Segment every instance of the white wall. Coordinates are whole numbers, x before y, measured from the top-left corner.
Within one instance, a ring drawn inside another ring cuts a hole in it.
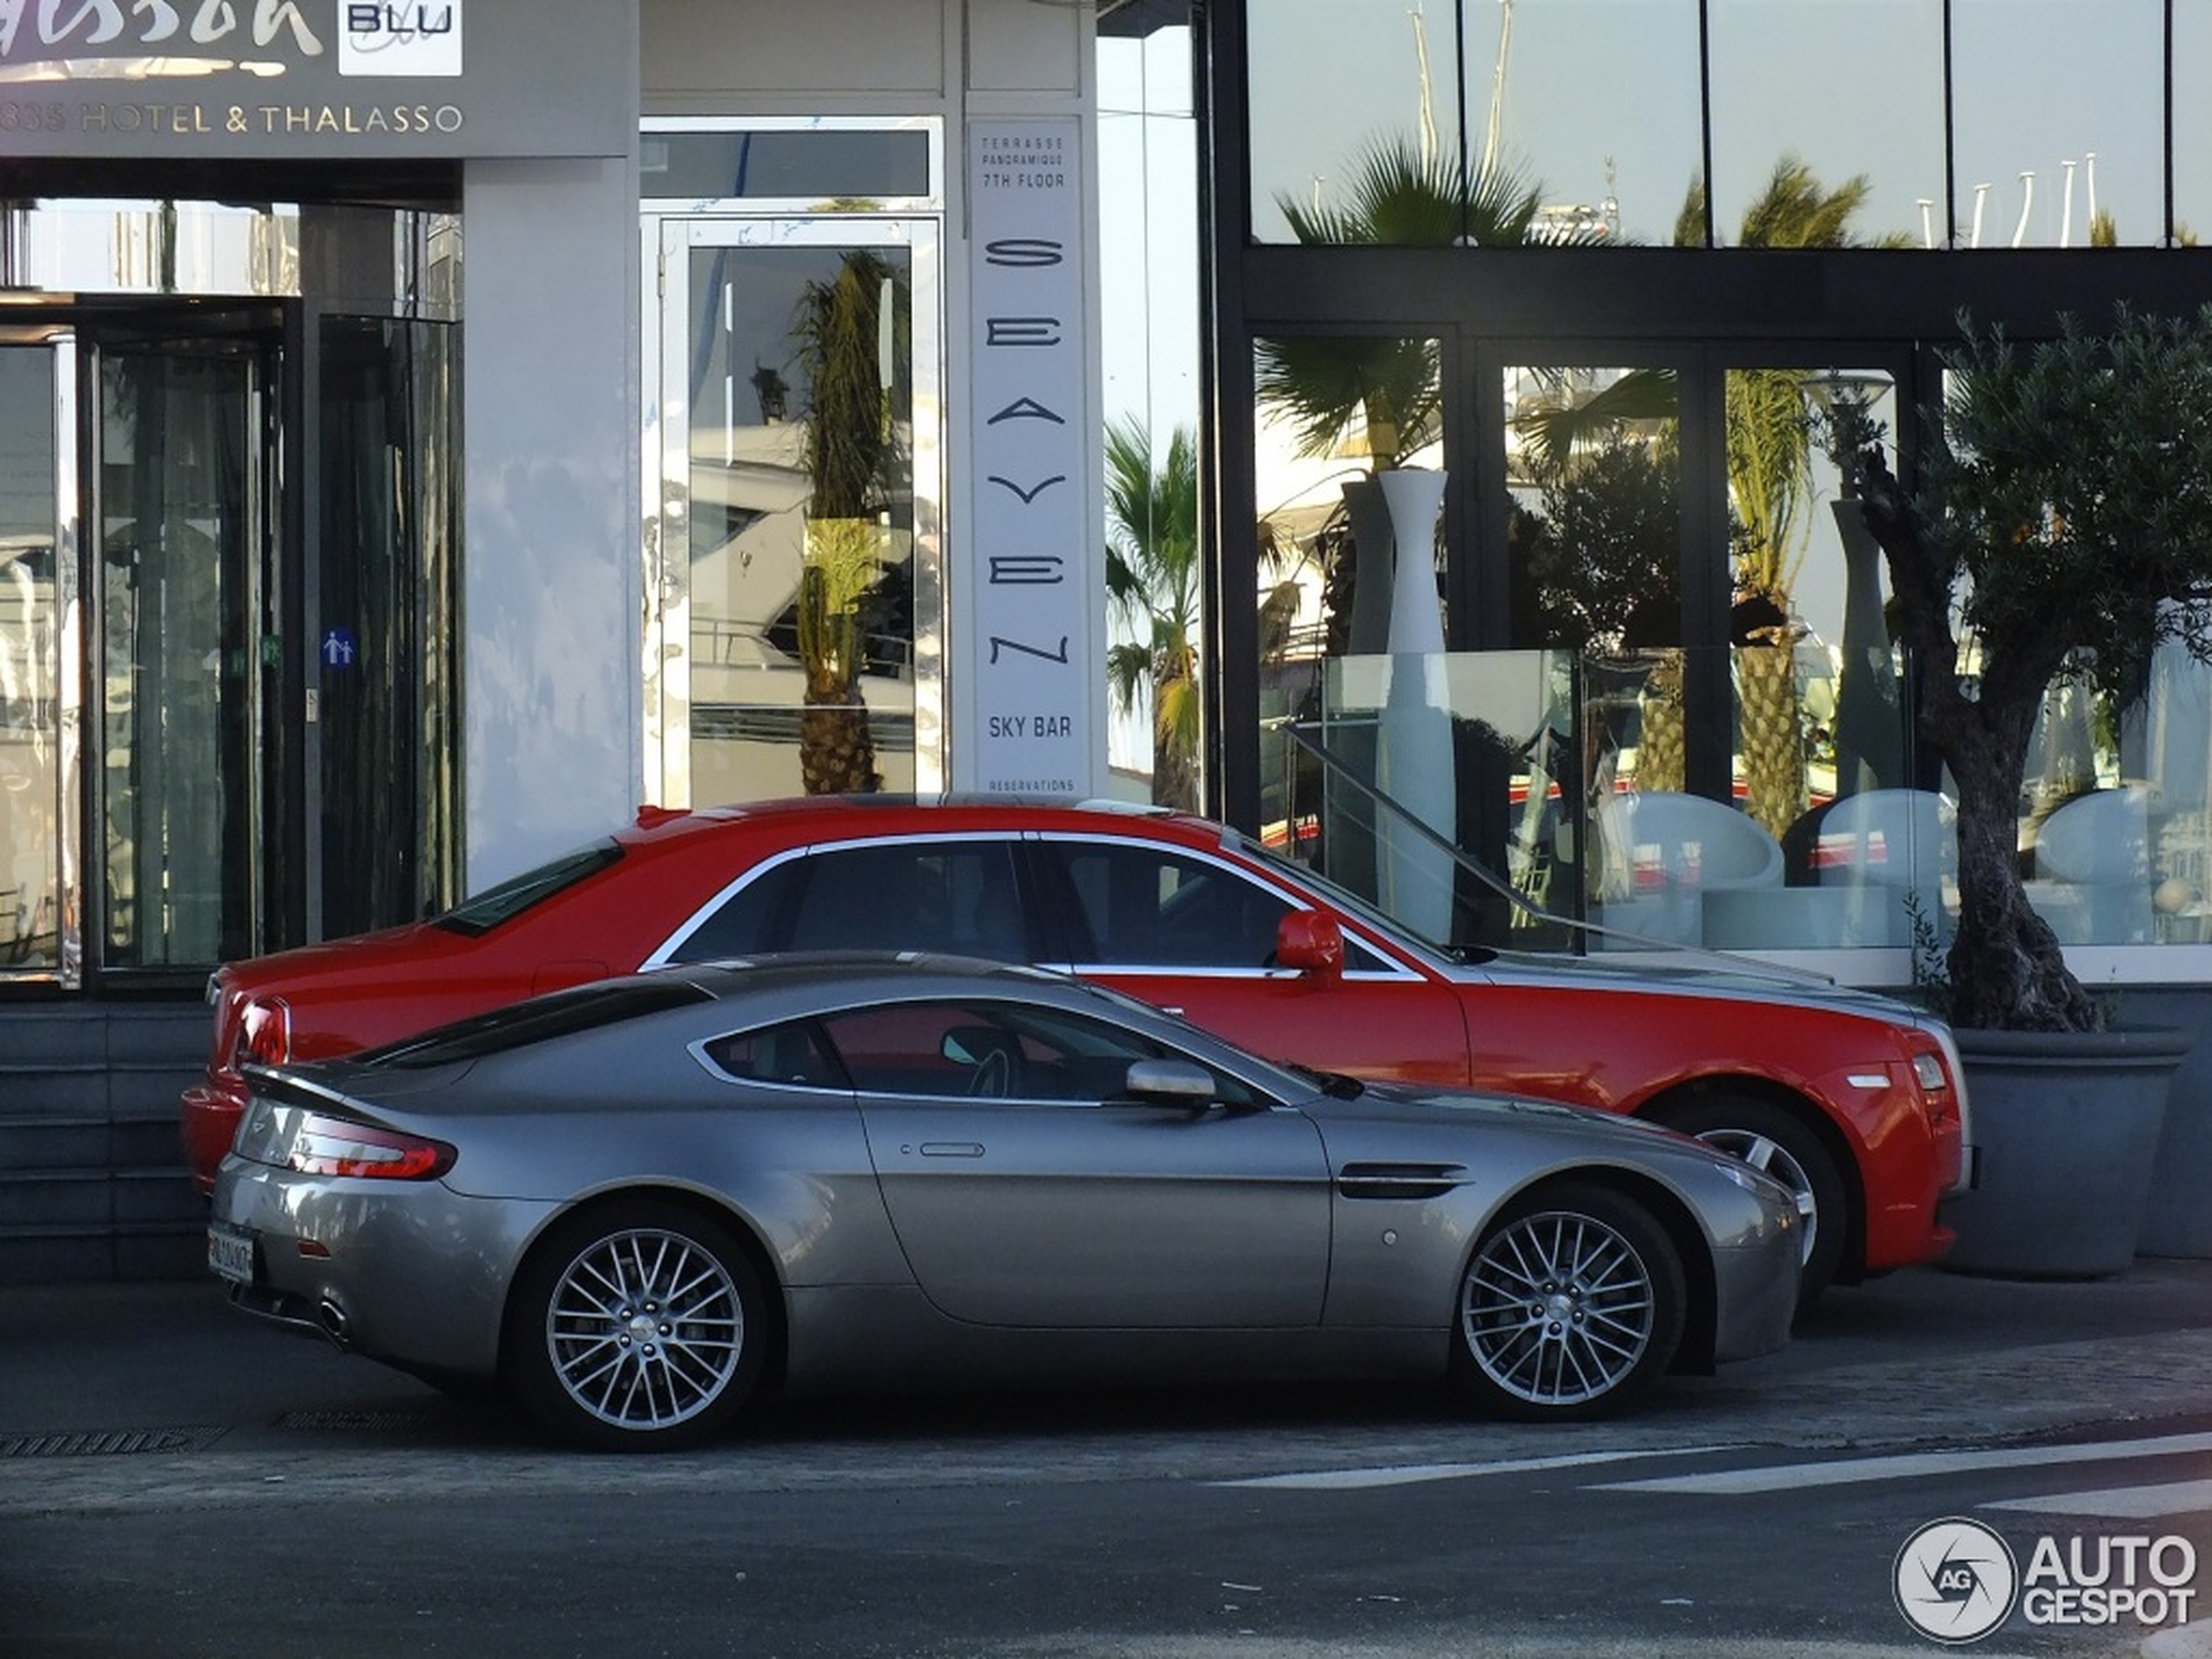
[[[463,764],[468,846],[464,885],[473,892],[601,834],[633,816],[641,799],[639,617],[640,611],[637,210],[635,155],[624,160],[471,162],[464,173],[465,445]]]

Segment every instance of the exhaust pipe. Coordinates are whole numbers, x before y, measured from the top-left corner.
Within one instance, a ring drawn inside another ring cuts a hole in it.
[[[317,1305],[316,1317],[321,1332],[341,1352],[350,1352],[352,1349],[351,1321],[343,1309],[333,1300],[326,1298]]]

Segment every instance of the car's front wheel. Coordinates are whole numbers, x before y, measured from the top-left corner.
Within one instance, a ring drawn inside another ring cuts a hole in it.
[[[1572,1184],[1538,1192],[1510,1206],[1474,1249],[1462,1276],[1458,1299],[1454,1375],[1477,1402],[1501,1414],[1528,1420],[1571,1420],[1599,1415],[1626,1407],[1653,1387],[1670,1366],[1686,1318],[1686,1278],[1679,1251],[1646,1206],[1607,1188]]]
[[[696,1443],[725,1429],[752,1396],[761,1374],[769,1325],[759,1278],[729,1229],[689,1209],[663,1201],[637,1200],[586,1211],[550,1230],[516,1278],[508,1329],[507,1374],[519,1399],[541,1423],[566,1440],[605,1449],[657,1450]]]

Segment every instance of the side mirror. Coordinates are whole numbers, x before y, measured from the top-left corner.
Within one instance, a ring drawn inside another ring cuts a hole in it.
[[[1215,1077],[1204,1068],[1188,1061],[1171,1059],[1146,1059],[1131,1062],[1125,1075],[1124,1090],[1130,1096],[1200,1109],[1211,1105],[1216,1097]]]
[[[1275,965],[1294,968],[1329,982],[1341,977],[1345,961],[1345,943],[1340,926],[1333,916],[1315,910],[1294,910],[1285,914],[1278,924],[1275,953]]]

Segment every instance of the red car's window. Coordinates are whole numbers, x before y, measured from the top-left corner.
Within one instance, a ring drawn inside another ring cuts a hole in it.
[[[612,864],[622,856],[620,846],[610,839],[562,856],[496,886],[433,919],[434,925],[471,936],[484,934],[526,909]]]
[[[797,951],[857,948],[921,949],[1019,962],[1029,958],[1013,866],[1012,841],[947,842],[933,840],[828,849],[811,854],[786,948]]]
[[[1054,847],[1066,871],[1091,948],[1076,954],[1078,961],[1109,966],[1263,968],[1271,962],[1279,921],[1291,907],[1276,894],[1224,867],[1169,850],[1135,844],[1060,843]]]

